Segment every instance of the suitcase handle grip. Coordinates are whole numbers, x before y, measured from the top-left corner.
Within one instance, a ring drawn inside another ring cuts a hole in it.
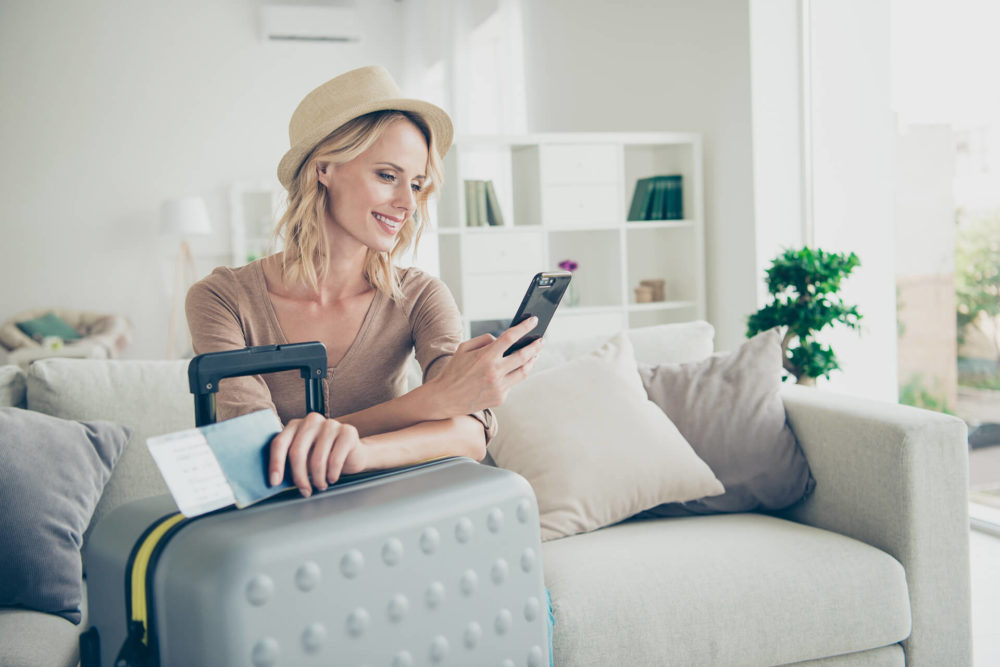
[[[189,388],[195,399],[196,427],[215,422],[215,399],[220,379],[291,370],[299,370],[306,383],[306,412],[324,412],[322,380],[327,376],[327,358],[325,344],[318,342],[313,342],[258,346],[203,354],[194,357],[188,365]]]

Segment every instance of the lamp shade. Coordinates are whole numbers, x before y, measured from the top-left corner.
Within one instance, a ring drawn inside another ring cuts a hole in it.
[[[165,234],[183,236],[206,235],[211,233],[211,226],[206,205],[203,199],[197,196],[190,196],[164,201],[161,206],[160,217],[160,233]]]

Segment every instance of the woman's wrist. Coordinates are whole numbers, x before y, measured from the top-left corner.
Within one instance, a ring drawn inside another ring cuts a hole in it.
[[[406,397],[413,401],[414,413],[422,416],[420,421],[428,421],[445,419],[456,415],[448,411],[440,397],[439,383],[432,379],[410,391]]]
[[[372,441],[370,437],[359,438],[359,447],[364,451],[363,458],[363,470],[357,472],[366,472],[380,469],[379,450],[377,446]]]

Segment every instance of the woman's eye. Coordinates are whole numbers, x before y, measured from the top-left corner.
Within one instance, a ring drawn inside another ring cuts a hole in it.
[[[419,184],[413,184],[412,183],[411,188],[415,193],[417,193],[421,192],[422,188],[423,187]]]
[[[395,181],[395,175],[390,173],[384,172],[379,172],[379,177],[386,182],[390,183]]]

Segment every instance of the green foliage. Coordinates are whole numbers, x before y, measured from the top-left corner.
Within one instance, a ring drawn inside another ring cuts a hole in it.
[[[974,324],[981,313],[995,320],[1000,314],[1000,212],[995,212],[990,215],[973,218],[959,225],[956,236],[956,272],[957,324],[960,337],[968,325]],[[999,355],[1000,351],[1000,341],[994,341]]]
[[[826,327],[840,323],[857,330],[862,317],[855,306],[845,304],[837,294],[843,281],[861,263],[856,254],[829,253],[819,249],[805,247],[797,250],[790,249],[775,258],[766,272],[766,283],[773,300],[748,318],[747,338],[774,327],[782,327],[783,339],[784,367],[799,383],[808,384],[821,376],[829,378],[831,372],[840,368],[833,350],[828,345],[815,341],[815,336]]]
[[[958,386],[987,390],[1000,391],[1000,364],[994,361],[958,356]]]
[[[900,387],[899,394],[899,402],[902,404],[949,414],[953,414],[949,407],[945,398],[935,394],[924,386],[922,376],[918,374],[911,377],[907,383]]]

